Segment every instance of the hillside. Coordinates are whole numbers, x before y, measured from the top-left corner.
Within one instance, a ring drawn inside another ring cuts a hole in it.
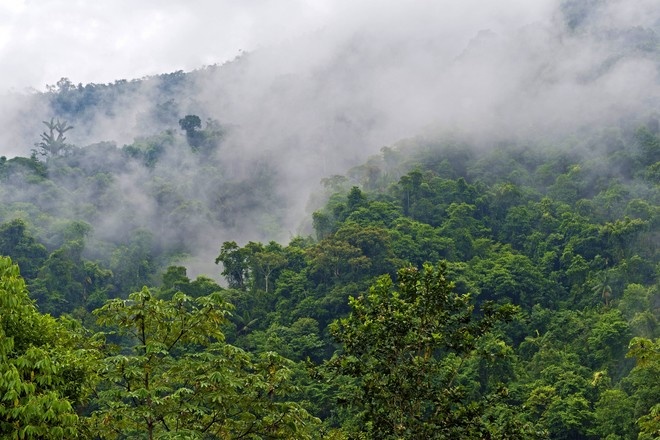
[[[660,18],[636,16],[615,0],[563,1],[551,20],[499,32],[481,30],[457,47],[432,34],[404,29],[384,34],[372,26],[340,39],[330,31],[245,54],[227,64],[109,84],[76,85],[65,78],[45,91],[9,98],[0,168],[0,435],[9,438],[379,439],[383,438],[606,439],[654,439],[660,437],[660,91],[658,73]]]
[[[2,162],[3,189],[18,199],[2,208],[5,216],[20,217],[1,226],[0,251],[17,261],[41,312],[72,313],[94,327],[90,312],[109,298],[139,290],[142,284],[158,285],[153,294],[162,300],[173,300],[183,293],[195,298],[215,291],[235,307],[222,330],[228,343],[261,357],[274,352],[294,362],[299,390],[292,395],[330,427],[343,426],[347,433],[359,425],[357,407],[337,408],[345,382],[315,382],[302,368],[306,359],[320,365],[341,352],[332,322],[351,312],[347,298],[362,298],[384,273],[395,278],[398,268],[441,262],[458,295],[469,293],[479,309],[491,303],[517,306],[517,312],[480,344],[460,373],[470,399],[484,398],[505,385],[507,393],[485,412],[491,432],[514,428],[526,439],[534,432],[541,438],[603,438],[612,433],[631,439],[650,422],[658,386],[655,357],[628,359],[658,338],[658,165],[660,142],[655,118],[644,127],[610,127],[587,138],[566,140],[563,145],[505,144],[484,150],[453,138],[416,138],[400,142],[347,173],[323,179],[330,201],[312,216],[316,237],[296,237],[288,244],[250,242],[242,246],[231,240],[222,244],[216,261],[228,287],[222,288],[208,278],[188,279],[185,267],[170,267],[160,280],[161,267],[179,252],[195,247],[195,237],[203,238],[201,225],[227,221],[220,206],[201,216],[194,210],[209,206],[191,199],[194,192],[180,194],[151,167],[148,142],[127,147],[93,146],[49,159],[45,164],[34,159],[16,158]],[[153,189],[154,211],[162,229],[131,223],[146,219],[128,199],[116,201],[122,195],[116,170],[144,167],[144,186]],[[90,240],[90,222],[120,222],[129,234],[120,242],[110,228],[107,241]],[[183,136],[171,134],[161,153],[188,151],[189,160],[204,160],[204,152],[185,145]],[[76,205],[79,191],[96,191],[97,206]],[[28,189],[40,204],[21,202],[16,188]],[[98,153],[97,168],[81,168],[79,157],[92,158]],[[181,232],[182,241],[164,234],[172,228]],[[39,240],[40,231],[52,231],[49,240]],[[254,183],[259,196],[268,183]],[[186,162],[177,160],[173,169],[179,171]],[[205,167],[212,171],[213,162],[206,159]],[[479,362],[477,354],[491,356]]]

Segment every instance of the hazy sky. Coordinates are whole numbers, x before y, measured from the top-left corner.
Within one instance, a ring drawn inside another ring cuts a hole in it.
[[[546,16],[556,0],[509,0],[496,2],[489,0],[415,0],[397,1],[377,0],[139,0],[0,0],[0,81],[2,90],[34,88],[40,90],[66,76],[75,83],[103,83],[181,70],[187,71],[232,59],[242,52],[286,41],[321,29],[340,35],[367,27],[389,33],[403,33],[428,32],[429,28],[443,29],[438,35],[463,35],[466,40],[481,28],[505,28],[514,23],[532,22]]]

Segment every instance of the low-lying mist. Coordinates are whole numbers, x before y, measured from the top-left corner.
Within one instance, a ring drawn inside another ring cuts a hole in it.
[[[190,241],[194,253],[187,262],[196,266],[192,271],[213,273],[212,263],[223,240],[287,240],[293,235],[311,233],[300,226],[312,207],[308,203],[323,177],[342,173],[400,139],[421,134],[461,136],[482,148],[517,139],[548,143],[590,128],[640,122],[660,109],[659,59],[660,47],[660,8],[651,0],[540,1],[536,2],[508,1],[490,5],[476,0],[464,2],[406,2],[399,5],[364,2],[359,6],[337,7],[335,24],[305,35],[246,53],[231,62],[186,73],[181,72],[105,85],[77,85],[63,80],[45,93],[8,95],[0,105],[3,128],[0,134],[0,152],[6,156],[29,155],[44,128],[42,121],[57,117],[76,127],[67,133],[69,142],[79,147],[104,141],[113,141],[119,147],[169,131],[171,142],[153,168],[124,164],[112,183],[122,209],[110,208],[93,217],[94,236],[104,242],[132,227],[150,230],[161,240]],[[204,159],[190,151],[177,121],[190,113],[204,120],[217,121],[224,131],[213,158]],[[188,224],[184,230],[168,230],[155,201],[169,192],[186,211],[177,224]],[[72,204],[98,206],[91,191]],[[227,210],[227,217],[219,218],[208,210],[212,203]],[[267,185],[269,191],[263,194],[257,185]],[[74,209],[69,202],[58,209]]]

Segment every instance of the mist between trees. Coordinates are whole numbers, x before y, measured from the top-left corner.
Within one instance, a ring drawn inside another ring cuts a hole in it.
[[[177,438],[512,438],[655,438],[658,434],[658,162],[660,158],[658,111],[658,10],[645,1],[562,2],[533,15],[534,21],[492,23],[476,20],[461,30],[433,25],[441,10],[422,21],[420,7],[386,10],[366,26],[324,29],[304,38],[247,53],[227,64],[109,84],[76,84],[65,78],[44,92],[4,99],[0,170],[0,252],[13,260],[2,260],[2,311],[3,433],[21,438]],[[395,11],[402,19],[388,27]]]

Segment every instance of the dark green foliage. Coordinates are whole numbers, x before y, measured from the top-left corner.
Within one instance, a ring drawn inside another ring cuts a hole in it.
[[[207,296],[219,292],[224,289],[213,280],[204,276],[198,276],[195,280],[191,281],[187,276],[187,271],[185,267],[179,266],[169,266],[162,277],[162,284],[157,295],[161,299],[171,299],[176,293],[182,293],[193,298],[197,298],[203,296]]]
[[[660,404],[657,397],[660,390],[660,339],[656,339],[638,338],[633,338],[630,343],[627,357],[635,358],[636,364],[628,379],[632,395],[630,400],[634,405],[634,417],[638,417],[636,423],[640,431],[638,439],[649,440],[660,436]]]
[[[189,146],[195,151],[200,151],[207,154],[214,150],[222,138],[223,134],[222,126],[215,121],[209,120],[207,121],[205,130],[201,130],[202,126],[201,119],[195,115],[188,115],[179,120],[179,125],[186,133],[186,139]]]
[[[343,176],[324,178],[326,205],[311,216],[316,237],[294,237],[287,245],[268,240],[280,227],[289,207],[278,189],[273,157],[236,166],[217,154],[225,128],[190,114],[179,121],[185,133],[177,131],[182,105],[162,98],[156,118],[170,125],[121,148],[110,142],[59,151],[44,162],[31,158],[0,159],[0,252],[19,262],[40,312],[78,317],[87,327],[98,329],[89,312],[94,309],[116,333],[106,333],[103,359],[96,369],[102,380],[91,405],[81,398],[92,385],[71,372],[72,389],[61,390],[87,431],[70,429],[90,438],[141,437],[150,431],[160,436],[199,438],[238,435],[289,438],[321,437],[496,438],[647,439],[657,437],[657,340],[659,327],[658,246],[658,124],[638,128],[635,122],[536,144],[508,143],[472,145],[454,140],[414,138],[386,148]],[[63,117],[100,104],[110,89],[103,86],[76,86],[64,80],[58,86],[57,107]],[[204,275],[191,280],[181,261],[209,246],[221,246],[216,263],[227,287]],[[60,345],[17,324],[25,338],[14,336],[13,354],[2,361],[3,369],[32,344],[50,357]],[[170,333],[187,322],[193,336],[171,345]],[[181,75],[174,74],[155,85],[159,91],[182,86]],[[497,309],[521,309],[512,321],[495,319]],[[334,357],[335,376],[314,366]],[[139,325],[149,322],[153,338],[140,340]],[[68,351],[81,336],[75,332],[62,337]],[[265,238],[243,233],[245,224],[256,225]],[[212,304],[216,317],[209,322],[201,310]],[[130,89],[134,84],[122,81],[114,91]],[[390,281],[402,267],[400,287]],[[229,237],[224,244],[209,242],[216,236]],[[318,427],[310,413],[323,418],[323,429]],[[446,260],[441,271],[429,268],[440,260]],[[254,241],[231,241],[231,233]],[[33,431],[33,437],[48,437],[47,431]],[[54,143],[59,135],[52,120]]]
[[[517,415],[501,406],[487,411],[486,420],[499,420],[488,427],[497,431],[512,422],[523,438],[587,438],[614,435],[632,439],[640,431],[642,414],[623,410],[617,418],[607,418],[606,404],[614,395],[627,396],[624,407],[639,405],[627,385],[631,364],[624,359],[627,343],[633,335],[657,335],[658,308],[649,302],[657,280],[657,187],[623,181],[592,158],[588,163],[578,155],[555,151],[527,155],[516,149],[502,149],[483,159],[483,165],[470,167],[470,176],[483,183],[449,179],[434,175],[428,153],[428,169],[415,162],[415,170],[372,193],[361,192],[360,203],[364,207],[347,214],[349,204],[336,195],[325,210],[314,214],[318,235],[323,238],[310,252],[310,274],[317,287],[300,282],[304,289],[325,290],[324,304],[328,305],[335,291],[359,297],[365,290],[343,290],[339,286],[371,274],[371,265],[378,261],[398,266],[407,261],[421,267],[424,262],[448,258],[460,292],[476,291],[478,302],[489,300],[522,305],[526,319],[504,326],[519,360],[496,373],[497,377],[510,383],[509,403],[524,409]],[[639,159],[637,139],[622,136],[608,153],[613,166],[626,158],[629,176],[637,175],[649,165]],[[369,258],[360,242],[361,233],[378,227],[386,245],[376,258]],[[301,302],[312,315],[321,316],[308,297]],[[365,426],[343,419],[346,429]],[[622,305],[625,316],[613,309]],[[379,270],[392,271],[382,265]]]
[[[26,223],[23,220],[17,219],[0,225],[0,255],[9,256],[17,264],[21,267],[23,277],[29,280],[36,278],[39,268],[44,262],[48,255],[45,247],[41,244],[28,232]]]
[[[477,348],[498,321],[510,320],[516,309],[510,306],[496,308],[486,303],[479,317],[475,316],[470,296],[454,293],[452,284],[445,278],[445,268],[441,265],[437,270],[426,264],[421,272],[413,267],[399,270],[396,289],[389,277],[380,278],[369,292],[351,300],[351,314],[331,325],[331,333],[343,347],[343,351],[329,362],[328,368],[355,379],[352,387],[354,395],[349,404],[357,406],[359,418],[369,438],[382,439],[483,438],[489,432],[482,418],[487,405],[494,403],[495,396],[481,396],[476,399],[470,386],[467,364],[478,355]],[[515,437],[515,431],[507,434]]]
[[[223,268],[222,275],[224,276],[230,288],[241,289],[246,287],[248,272],[247,259],[248,257],[246,249],[242,249],[234,242],[226,242],[222,244],[221,252],[214,262],[217,264],[222,262]]]
[[[557,286],[547,280],[542,273],[532,262],[529,258],[524,255],[512,253],[506,249],[499,249],[487,258],[477,258],[473,260],[472,272],[474,276],[473,282],[479,288],[481,300],[509,301],[530,308],[535,304],[550,305],[555,304],[561,293]]]
[[[198,116],[194,115],[188,115],[179,120],[179,124],[182,130],[186,131],[187,135],[193,132],[198,129],[201,129],[201,120]]]

